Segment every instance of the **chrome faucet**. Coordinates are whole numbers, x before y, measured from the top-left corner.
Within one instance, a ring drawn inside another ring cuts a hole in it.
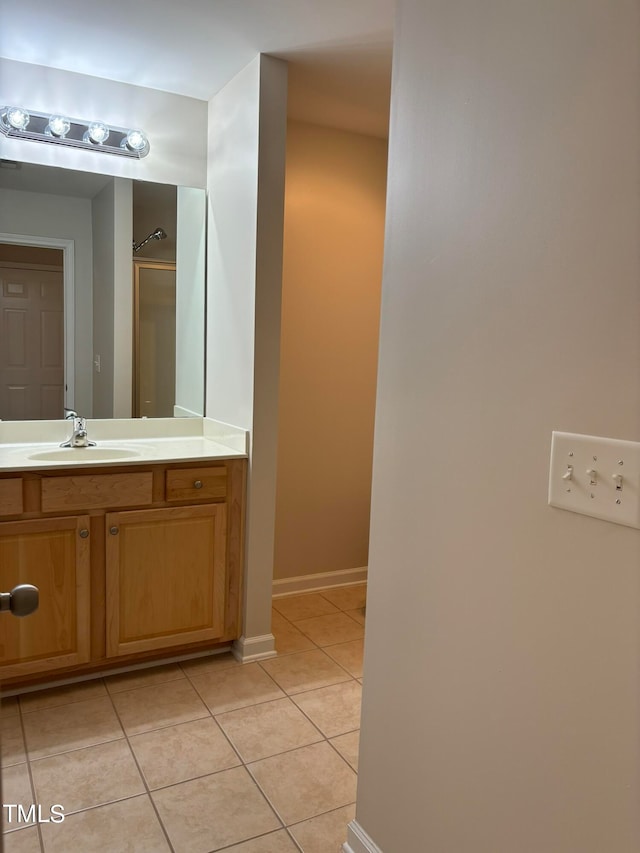
[[[65,419],[73,421],[73,430],[72,434],[68,440],[60,445],[62,447],[84,447],[95,446],[96,442],[89,440],[87,435],[86,422],[85,418],[79,416],[75,411],[69,411]]]

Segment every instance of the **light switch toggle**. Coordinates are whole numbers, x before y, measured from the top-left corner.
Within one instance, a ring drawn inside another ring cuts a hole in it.
[[[640,530],[640,442],[554,431],[552,435],[549,477],[549,505],[554,508],[582,514],[604,522],[611,522]],[[567,477],[571,465],[573,469],[572,478]],[[590,485],[590,480],[596,480],[597,484]]]
[[[597,473],[598,473],[596,469],[591,468],[586,470],[586,474],[590,477],[590,485],[597,485]]]
[[[567,466],[567,471],[562,475],[562,479],[566,481],[571,481],[573,478],[573,466],[568,465],[570,466]]]

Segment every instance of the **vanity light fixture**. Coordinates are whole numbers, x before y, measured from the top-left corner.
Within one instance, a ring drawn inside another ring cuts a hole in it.
[[[44,131],[46,135],[58,138],[64,138],[69,133],[71,125],[69,119],[60,115],[52,115],[49,119],[47,126]]]
[[[104,144],[107,140],[110,133],[109,129],[105,123],[99,121],[95,121],[90,123],[87,129],[83,135],[83,140],[98,145]]]
[[[30,120],[30,114],[24,109],[17,107],[7,107],[2,115],[2,119],[6,120],[7,126],[17,131],[24,131],[28,125]]]
[[[126,148],[132,151],[140,151],[147,147],[148,149],[148,141],[145,134],[138,130],[131,130],[121,142],[120,145],[122,148]]]
[[[64,115],[30,111],[18,106],[0,107],[0,131],[5,137],[60,144],[71,147],[121,155],[138,159],[146,156],[150,149],[148,138],[141,130],[111,126],[101,121],[89,121],[71,118]]]

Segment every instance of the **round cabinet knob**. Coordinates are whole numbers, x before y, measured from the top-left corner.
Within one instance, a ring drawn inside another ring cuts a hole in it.
[[[85,528],[82,528],[79,533],[80,537],[84,539],[88,538],[89,534],[89,530]]]
[[[112,526],[109,531],[111,535],[117,535],[119,531],[119,528],[116,526]]]
[[[197,489],[201,489],[203,486],[203,484],[201,480],[196,480],[194,483],[194,487]]]
[[[27,616],[34,612],[38,607],[39,601],[39,592],[38,588],[30,584],[20,584],[7,593],[0,593],[0,611],[9,611],[15,616],[22,617]]]

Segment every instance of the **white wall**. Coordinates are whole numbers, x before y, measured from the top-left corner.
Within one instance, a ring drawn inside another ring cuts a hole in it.
[[[112,251],[114,268],[114,418],[129,418],[132,414],[133,317],[133,281],[131,245],[133,206],[132,196],[133,190],[132,181],[125,179],[115,178],[114,183],[114,218]]]
[[[228,84],[209,104],[208,197],[207,318],[208,351],[206,389],[207,415],[246,429],[253,427],[254,352],[256,244],[259,125],[259,99],[260,63],[255,60]]]
[[[92,225],[95,242],[93,258],[93,281],[94,285],[93,304],[93,357],[100,356],[100,372],[94,372],[93,389],[93,418],[113,418],[114,376],[113,370],[114,356],[114,262],[113,244],[115,224],[115,194],[114,183],[110,182],[94,197],[92,207]]]
[[[75,311],[75,392],[74,405],[84,413],[91,414],[92,390],[91,360],[92,354],[92,257],[91,200],[54,195],[0,189],[0,233],[73,240],[74,244]]]
[[[244,636],[239,645],[243,655],[250,645],[254,654],[272,651],[274,639],[270,636],[277,436],[278,396],[286,119],[287,63],[265,56],[258,56],[217,94],[209,103],[207,309],[206,415],[251,431],[249,508],[247,513]]]
[[[93,356],[100,356],[100,373],[94,372],[93,416],[97,418],[130,417],[132,402],[132,348],[133,300],[131,254],[132,202],[132,183],[125,179],[115,179],[94,197],[92,208],[93,221],[94,273],[93,321],[94,331]]]
[[[205,266],[206,244],[206,198],[204,192],[192,188],[178,187],[177,192],[176,281],[176,373],[175,414],[179,416],[204,415],[205,351]]]
[[[640,440],[640,213],[639,186],[640,22],[636,0],[540,0],[536,3],[400,0],[394,62],[387,223],[375,440],[370,572],[357,821],[384,853],[636,853],[640,848],[639,801],[640,668],[640,532],[547,507],[548,462],[552,428]]]
[[[380,299],[384,229],[387,145],[385,140],[301,122],[288,122],[287,144],[278,457],[275,550],[275,575],[277,579],[367,566]]]
[[[147,88],[31,64],[0,59],[0,104],[15,104],[34,111],[47,112],[57,111],[79,119],[100,119],[113,126],[141,128],[148,135],[151,148],[148,156],[140,160],[96,152],[0,137],[0,157],[97,173],[186,186],[204,187],[206,179],[207,102]]]

